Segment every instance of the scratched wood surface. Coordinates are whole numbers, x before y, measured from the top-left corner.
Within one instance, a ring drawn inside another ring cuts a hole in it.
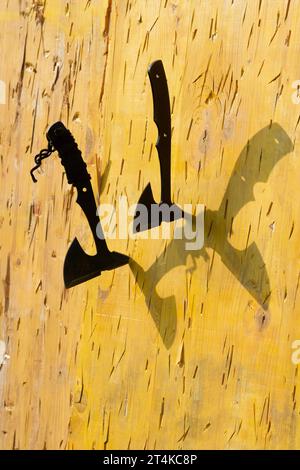
[[[98,0],[0,0],[1,159],[0,212],[1,288],[0,321],[0,448],[43,449],[155,449],[292,449],[300,447],[300,392],[298,366],[292,360],[292,343],[300,337],[299,309],[300,203],[298,192],[300,173],[299,131],[300,111],[294,82],[300,78],[300,2],[296,0]],[[109,247],[127,254],[133,259],[128,265],[67,291],[63,288],[62,269],[66,250],[76,234],[87,249],[92,250],[89,232],[57,156],[45,160],[35,186],[29,176],[33,156],[46,145],[45,132],[50,124],[61,119],[74,135],[87,162],[98,202],[118,204],[119,196],[126,196],[129,204],[134,204],[149,180],[159,198],[159,168],[155,145],[157,136],[147,69],[150,62],[162,58],[168,79],[172,111],[172,193],[176,203],[206,204],[205,250],[186,251],[183,240],[109,240]]]

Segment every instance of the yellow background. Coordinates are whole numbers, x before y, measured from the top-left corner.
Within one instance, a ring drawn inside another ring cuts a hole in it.
[[[0,104],[0,261],[1,273],[0,340],[5,343],[6,355],[0,370],[0,448],[5,449],[128,449],[292,449],[300,447],[298,366],[292,362],[292,343],[300,338],[299,257],[300,105],[293,102],[293,83],[300,78],[300,2],[296,0],[70,0],[32,1],[0,0],[0,78],[6,85],[6,104]],[[186,253],[182,241],[139,240],[109,240],[110,248],[130,255],[132,263],[67,291],[63,287],[62,268],[67,249],[76,234],[90,251],[90,233],[57,157],[45,160],[35,185],[29,175],[34,155],[46,145],[45,131],[54,122],[61,119],[75,136],[90,171],[97,202],[112,203],[124,194],[132,205],[150,180],[159,199],[159,168],[155,145],[157,135],[147,68],[151,62],[162,58],[168,80],[172,113],[172,193],[176,203],[206,204],[206,250]],[[249,256],[251,244],[255,243],[264,263]],[[249,187],[253,197],[236,210]],[[259,277],[264,270],[268,273],[269,287]]]

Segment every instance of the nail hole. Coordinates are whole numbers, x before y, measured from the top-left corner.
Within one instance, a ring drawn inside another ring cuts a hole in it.
[[[156,78],[160,78],[159,74],[156,74]]]
[[[164,138],[168,137],[167,136],[167,134],[165,133],[163,133]]]
[[[83,192],[87,192],[87,188],[85,187],[83,187],[82,190]]]

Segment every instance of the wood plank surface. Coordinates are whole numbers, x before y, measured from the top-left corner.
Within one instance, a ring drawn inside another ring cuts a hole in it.
[[[0,169],[0,268],[1,272],[0,329],[0,449],[300,449],[300,383],[297,361],[292,360],[294,342],[300,338],[300,263],[300,202],[298,195],[300,172],[299,124],[300,110],[296,81],[300,79],[300,0],[8,0],[0,0]],[[205,204],[205,247],[199,251],[186,250],[185,240],[109,239],[109,248],[130,255],[130,264],[66,291],[62,275],[65,254],[75,234],[89,251],[93,249],[86,221],[76,204],[76,193],[67,183],[57,154],[44,162],[35,185],[29,176],[35,154],[46,145],[45,132],[54,121],[62,120],[75,136],[90,171],[97,202],[118,204],[123,195],[132,206],[150,180],[158,199],[160,186],[151,88],[147,73],[148,65],[157,58],[163,60],[169,87],[172,115],[172,195],[177,204]]]

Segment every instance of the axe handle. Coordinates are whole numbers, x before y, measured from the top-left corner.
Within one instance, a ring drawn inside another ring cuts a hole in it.
[[[48,142],[57,150],[61,159],[61,162],[65,169],[67,178],[69,184],[72,184],[78,188],[82,188],[86,186],[91,177],[87,171],[86,165],[83,160],[82,155],[75,140],[70,131],[66,128],[62,122],[57,122],[51,126],[47,133]]]
[[[101,224],[97,212],[97,208],[89,174],[87,168],[77,144],[69,130],[61,122],[57,122],[51,127],[47,133],[47,138],[49,142],[58,152],[61,159],[61,162],[65,169],[67,178],[69,184],[73,184],[76,188],[78,193],[77,202],[83,211],[88,221],[98,251],[104,252],[109,251],[103,235]],[[97,226],[101,234],[101,239],[97,235]]]
[[[77,187],[78,196],[76,201],[83,211],[88,221],[90,228],[92,232],[96,247],[98,252],[102,254],[109,252],[104,236],[102,229],[100,220],[97,212],[97,208],[93,191],[92,186],[90,181],[88,181],[84,188]],[[99,233],[101,233],[101,238],[98,237]],[[96,234],[98,230],[98,235]]]
[[[151,85],[153,99],[154,119],[158,129],[158,139],[156,145],[160,164],[161,186],[161,202],[172,204],[171,199],[171,118],[169,94],[167,80],[162,61],[159,60],[152,63],[148,69],[148,73]]]

